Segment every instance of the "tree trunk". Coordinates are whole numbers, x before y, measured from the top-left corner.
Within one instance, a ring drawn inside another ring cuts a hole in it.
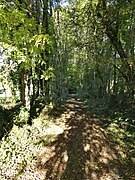
[[[134,78],[133,75],[132,69],[129,63],[128,62],[128,56],[124,50],[124,47],[123,49],[122,44],[118,37],[118,29],[116,29],[117,27],[114,28],[112,25],[107,7],[106,2],[107,1],[104,0],[100,1],[99,6],[101,6],[103,11],[103,12],[102,16],[98,11],[98,14],[100,17],[103,25],[105,29],[105,31],[112,44],[116,51],[119,55],[121,59],[122,65],[122,69],[121,69],[123,73],[122,73],[124,78],[126,81],[128,87],[130,90],[130,85]]]

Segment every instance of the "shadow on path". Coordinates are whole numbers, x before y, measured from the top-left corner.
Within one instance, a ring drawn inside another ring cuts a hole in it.
[[[45,151],[41,156],[38,157],[37,169],[44,173],[44,179],[47,180],[104,180],[127,179],[129,168],[120,161],[120,151],[116,148],[107,135],[105,131],[101,126],[99,121],[93,118],[92,117],[82,103],[73,99],[68,102],[68,107],[66,112],[59,120],[65,122],[65,129],[62,134],[58,135],[56,140],[49,145],[49,151]]]

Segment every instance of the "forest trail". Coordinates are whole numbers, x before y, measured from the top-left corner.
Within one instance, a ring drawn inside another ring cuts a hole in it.
[[[37,158],[36,166],[34,171],[36,171],[38,176],[40,173],[40,179],[49,180],[112,180],[123,179],[127,180],[128,179],[126,175],[129,171],[133,171],[128,167],[121,162],[120,157],[121,153],[123,153],[121,149],[116,148],[114,143],[111,140],[106,131],[102,126],[100,121],[92,116],[88,110],[83,103],[78,100],[73,99],[68,100],[66,107],[66,112],[61,115],[61,117],[56,119],[56,123],[59,124],[63,127],[63,133],[58,134],[54,140],[45,148],[43,153]]]

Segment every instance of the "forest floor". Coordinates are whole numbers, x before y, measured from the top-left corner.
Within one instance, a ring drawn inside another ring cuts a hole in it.
[[[100,119],[95,117],[84,104],[78,99],[70,98],[64,106],[64,111],[58,116],[53,118],[53,122],[52,127],[46,128],[46,135],[37,135],[38,142],[44,144],[40,150],[34,160],[30,163],[24,163],[24,167],[22,168],[20,173],[13,177],[9,176],[10,177],[6,179],[29,180],[115,180],[119,179],[126,180],[135,180],[135,164],[134,159],[130,159],[129,152],[127,152],[118,145],[108,133],[108,129],[104,126],[105,124]],[[49,141],[47,144],[45,138],[48,137]]]

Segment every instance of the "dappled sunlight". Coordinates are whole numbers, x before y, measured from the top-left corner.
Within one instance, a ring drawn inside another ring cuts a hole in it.
[[[102,127],[99,120],[92,118],[89,114],[87,109],[82,109],[83,105],[81,102],[77,102],[74,100],[69,100],[69,107],[67,103],[67,110],[61,117],[56,120],[58,124],[63,122],[65,126],[64,130],[57,136],[53,142],[51,142],[41,155],[37,158],[37,162],[36,169],[44,175],[44,180],[48,179],[75,180],[98,180],[96,179],[105,180],[119,179],[123,178],[123,170],[126,167],[121,163],[119,159],[120,153],[114,145],[110,138],[108,136],[106,132]]]
[[[53,135],[54,134],[55,135],[63,133],[63,129],[60,127],[54,124],[51,124],[53,125],[49,125],[51,126],[47,128],[45,132],[45,135]]]

